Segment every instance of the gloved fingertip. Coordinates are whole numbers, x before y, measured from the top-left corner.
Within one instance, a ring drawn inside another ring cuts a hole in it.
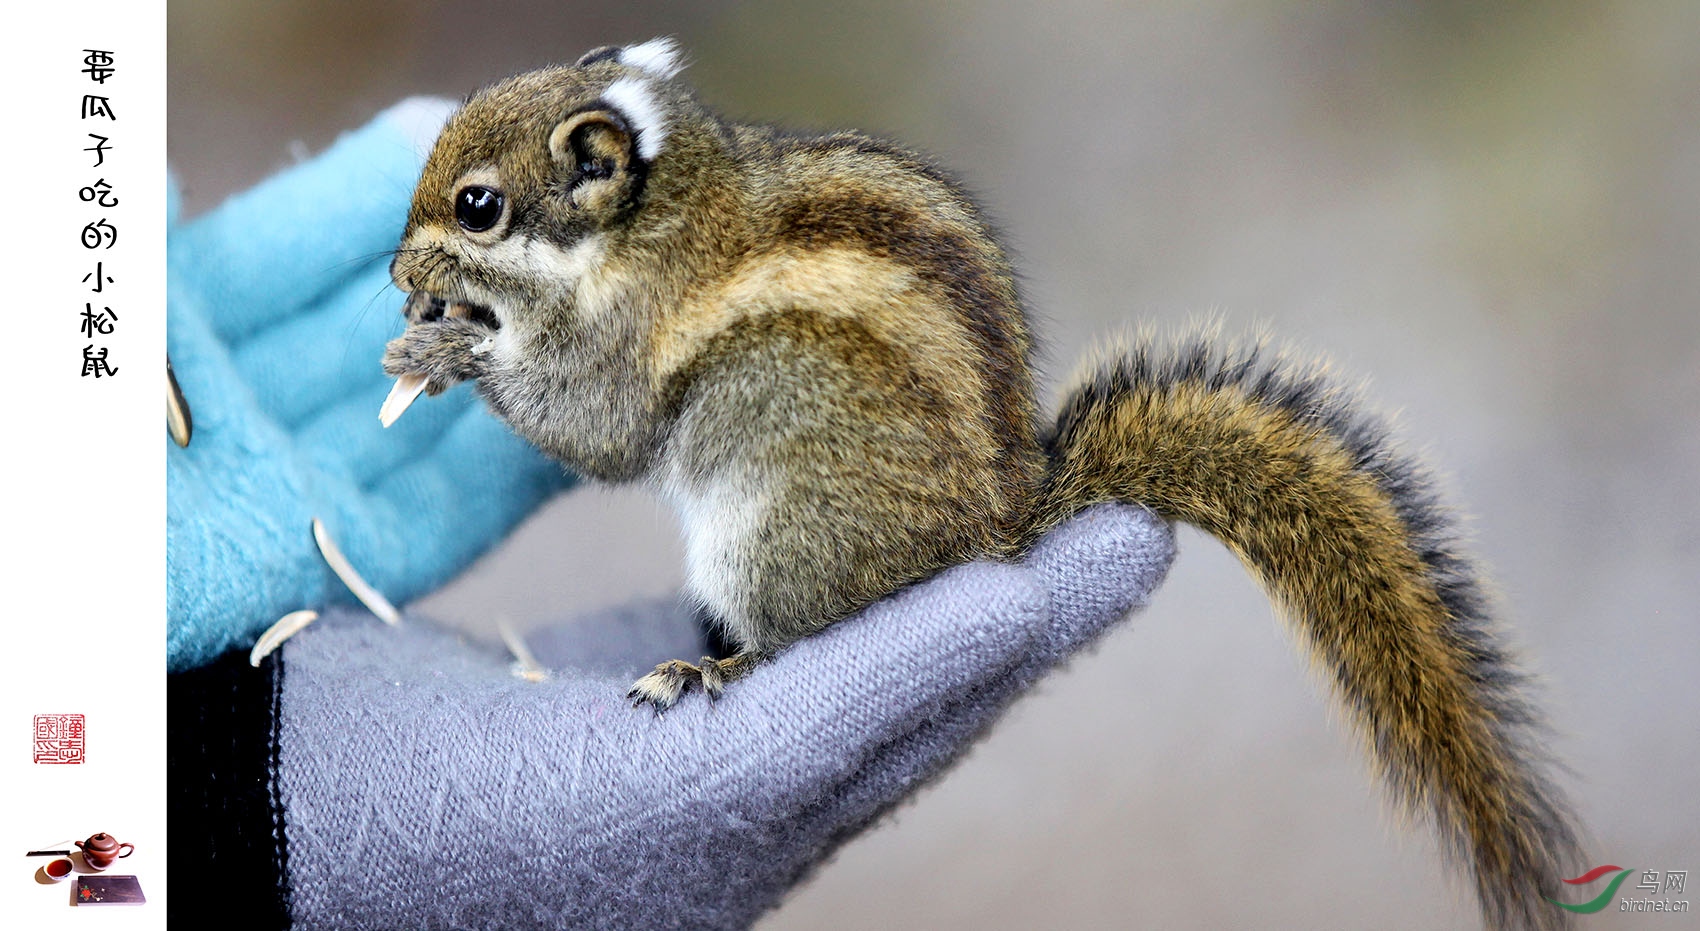
[[[1025,561],[1048,586],[1054,615],[1050,647],[1060,653],[1070,652],[1133,609],[1144,606],[1165,577],[1175,553],[1172,525],[1147,509],[1132,504],[1110,503],[1090,507],[1045,535],[1033,548]]]

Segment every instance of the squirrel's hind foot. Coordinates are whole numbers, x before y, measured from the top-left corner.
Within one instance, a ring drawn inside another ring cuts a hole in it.
[[[658,715],[671,707],[686,693],[695,688],[701,688],[711,701],[720,698],[726,684],[744,676],[759,659],[758,654],[746,652],[722,659],[704,656],[696,665],[680,660],[670,660],[657,665],[653,671],[636,681],[626,695],[636,708],[648,703]]]

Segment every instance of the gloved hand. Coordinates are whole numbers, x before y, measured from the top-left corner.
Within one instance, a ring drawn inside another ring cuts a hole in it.
[[[392,428],[381,430],[377,414],[391,383],[379,367],[385,342],[401,331],[401,294],[390,285],[387,270],[426,151],[451,105],[415,99],[399,104],[310,161],[294,167],[168,234],[168,351],[195,426],[186,449],[167,441],[168,663],[174,672],[211,660],[229,647],[250,645],[258,633],[289,611],[352,601],[345,585],[327,570],[308,529],[315,515],[366,580],[392,600],[407,600],[442,585],[571,479],[490,415],[465,386],[420,404]]]
[[[218,877],[218,893],[170,897],[172,919],[226,914],[238,902],[251,926],[325,929],[747,927],[843,843],[956,759],[1022,690],[1146,600],[1165,574],[1174,549],[1169,525],[1140,508],[1098,505],[1052,532],[1020,564],[973,563],[898,593],[779,653],[713,702],[695,691],[662,716],[623,700],[630,680],[659,661],[700,652],[690,613],[669,604],[630,609],[532,635],[532,650],[556,675],[539,683],[511,676],[506,656],[461,641],[414,618],[393,629],[360,612],[328,616],[290,641],[257,671],[240,656],[172,678],[170,737],[171,874]]]

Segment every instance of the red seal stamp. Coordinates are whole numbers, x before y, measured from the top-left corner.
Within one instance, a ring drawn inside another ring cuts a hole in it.
[[[84,762],[85,740],[84,716],[80,714],[44,714],[34,716],[33,751],[33,761],[38,764],[80,764]]]

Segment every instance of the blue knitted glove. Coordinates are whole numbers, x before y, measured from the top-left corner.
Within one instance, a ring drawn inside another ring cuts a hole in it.
[[[236,901],[253,927],[335,929],[743,928],[754,922],[837,848],[959,757],[1019,693],[1149,599],[1174,553],[1169,526],[1140,507],[1098,505],[1050,533],[1018,565],[981,562],[955,567],[786,648],[711,702],[697,691],[660,716],[624,700],[629,681],[661,659],[700,652],[690,614],[670,604],[635,607],[532,635],[531,650],[556,673],[541,683],[512,677],[507,658],[413,619],[392,629],[363,614],[331,614],[291,640],[258,672],[239,657],[172,678],[171,770],[172,873],[219,876],[220,895],[172,897],[173,919],[227,914]]]
[[[465,386],[422,403],[392,429],[382,430],[376,416],[391,384],[379,365],[385,342],[401,330],[400,295],[389,283],[387,269],[427,147],[450,108],[446,103],[418,100],[397,105],[311,161],[294,167],[168,234],[168,348],[177,379],[190,406],[195,431],[187,449],[167,441],[168,663],[174,672],[208,661],[230,647],[244,646],[285,612],[352,600],[344,585],[328,571],[311,538],[310,521],[316,516],[364,577],[389,598],[407,600],[443,584],[570,479],[486,412]]]

